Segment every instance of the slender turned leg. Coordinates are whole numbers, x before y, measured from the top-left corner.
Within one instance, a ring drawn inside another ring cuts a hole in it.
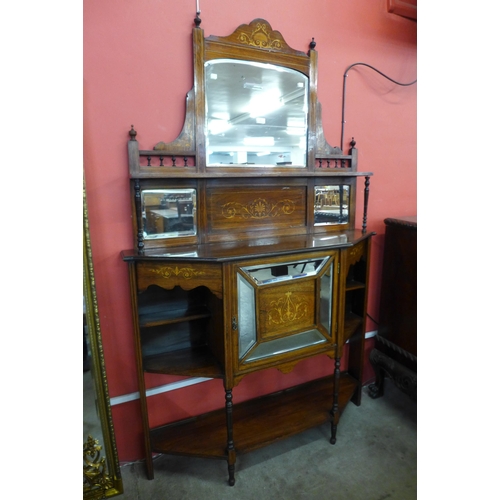
[[[331,419],[331,436],[330,443],[335,445],[336,441],[336,435],[337,427],[339,419],[339,412],[338,397],[340,381],[340,358],[335,358],[334,382],[333,393],[333,405],[330,413],[332,418]]]
[[[362,228],[362,233],[365,233],[367,228],[367,216],[368,204],[369,192],[370,178],[367,176],[365,179],[364,201],[363,217]]]
[[[229,477],[228,482],[231,487],[235,484],[235,468],[236,454],[234,446],[233,435],[233,416],[232,389],[226,389],[226,394],[225,398],[226,402],[226,413],[227,435],[227,439],[228,469]]]

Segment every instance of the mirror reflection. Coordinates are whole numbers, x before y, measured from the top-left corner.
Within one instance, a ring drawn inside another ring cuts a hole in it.
[[[141,200],[143,224],[143,233],[144,239],[166,238],[196,235],[196,189],[152,189],[141,191]]]
[[[349,206],[350,186],[337,185],[335,186],[315,186],[315,193],[314,218],[314,225],[317,226],[339,224],[348,224],[349,218]]]
[[[308,78],[300,72],[270,64],[224,59],[217,59],[205,62],[206,113],[207,166],[242,165],[304,167],[306,163],[308,100]]]

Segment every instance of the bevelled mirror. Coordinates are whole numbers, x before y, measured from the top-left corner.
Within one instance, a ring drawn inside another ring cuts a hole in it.
[[[143,236],[145,240],[167,238],[196,235],[197,230],[196,217],[196,189],[146,189],[141,192],[141,207],[143,230]]]
[[[308,86],[308,78],[302,73],[296,70],[275,65],[231,59],[216,59],[205,62],[206,118],[206,127],[207,166],[225,166],[236,165],[305,167],[307,146]]]
[[[346,185],[331,185],[329,186],[315,186],[314,218],[314,226],[349,224],[350,186]]]

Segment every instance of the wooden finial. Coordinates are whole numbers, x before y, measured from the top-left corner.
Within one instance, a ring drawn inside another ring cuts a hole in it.
[[[350,143],[352,149],[353,148],[354,148],[356,144],[356,140],[355,142],[354,137],[352,137],[352,139]]]
[[[196,19],[195,17],[194,22],[197,28],[199,28],[201,23],[201,18],[199,17],[200,15],[200,11],[197,11],[196,14]]]
[[[138,133],[134,130],[134,126],[132,125],[131,125],[131,130],[129,131],[129,135],[131,139],[129,139],[133,141],[137,140],[135,138],[137,134]]]
[[[315,50],[316,42],[315,43],[314,38],[313,36],[312,40],[309,45],[310,50]]]

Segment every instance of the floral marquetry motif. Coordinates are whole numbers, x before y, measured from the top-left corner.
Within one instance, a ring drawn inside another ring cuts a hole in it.
[[[364,254],[365,249],[363,245],[358,245],[351,248],[348,253],[348,259],[349,265],[351,265],[359,261]]]
[[[182,277],[186,279],[190,279],[194,277],[200,276],[205,274],[205,272],[194,269],[195,268],[183,267],[179,268],[178,266],[173,267],[165,266],[160,267],[151,269],[151,271],[165,278],[178,277]]]
[[[250,45],[255,47],[279,49],[283,48],[284,44],[283,39],[273,38],[271,34],[272,31],[270,26],[263,22],[258,22],[255,29],[249,34],[245,33],[240,33],[238,40],[242,43]]]
[[[240,217],[245,219],[249,218],[260,219],[271,217],[277,217],[281,215],[288,215],[294,212],[295,208],[295,203],[291,200],[288,199],[282,200],[276,203],[269,203],[266,199],[258,198],[245,205],[240,203],[232,202],[226,204],[222,206],[222,215],[226,218]]]
[[[279,31],[273,30],[269,23],[263,19],[255,19],[249,24],[243,24],[238,27],[233,34],[226,37],[217,37],[211,36],[207,39],[239,44],[254,48],[285,52],[290,53],[304,55],[304,53],[294,50],[288,45]]]
[[[269,304],[273,307],[269,311],[269,322],[280,325],[294,322],[307,316],[308,312],[308,306],[306,302],[296,302],[292,296],[292,292],[286,292],[285,296]]]

